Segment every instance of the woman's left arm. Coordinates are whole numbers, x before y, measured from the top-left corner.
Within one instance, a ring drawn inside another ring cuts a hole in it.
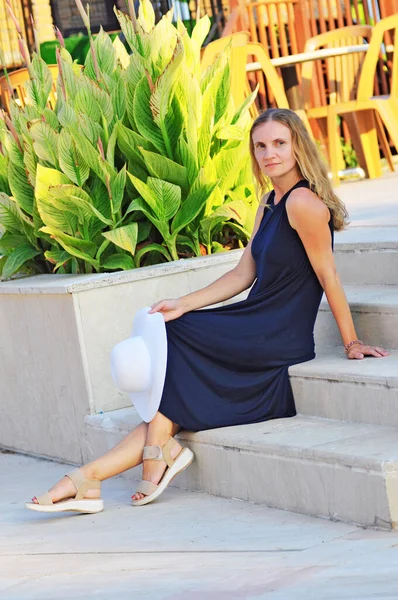
[[[336,269],[332,248],[331,235],[329,225],[330,213],[325,204],[312,192],[305,188],[298,188],[291,193],[286,204],[287,213],[290,224],[297,232],[305,248],[307,255],[325,293],[326,297],[339,329],[346,352],[348,359],[362,359],[367,355],[378,357],[388,356],[388,352],[382,348],[375,346],[367,346],[358,341],[350,309]]]

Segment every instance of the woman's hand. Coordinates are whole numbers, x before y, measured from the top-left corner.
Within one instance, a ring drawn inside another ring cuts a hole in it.
[[[357,359],[361,360],[366,356],[371,356],[379,358],[384,357],[389,355],[389,352],[382,348],[381,347],[366,345],[359,343],[350,347],[346,354],[348,359]]]
[[[149,313],[151,314],[156,312],[160,312],[164,317],[165,322],[173,320],[178,318],[182,316],[187,310],[183,303],[181,299],[167,299],[157,302],[151,306]]]

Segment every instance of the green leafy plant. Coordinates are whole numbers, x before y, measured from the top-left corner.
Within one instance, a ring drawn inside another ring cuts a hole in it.
[[[200,49],[211,25],[207,16],[199,20],[190,37],[181,21],[174,28],[171,12],[155,25],[154,13],[150,0],[142,0],[137,18],[131,5],[131,16],[115,11],[131,51],[130,55],[118,38],[113,42],[102,29],[94,41],[90,31],[89,12],[76,0],[89,34],[91,50],[82,69],[62,46],[58,53],[57,105],[53,109],[47,104],[53,82],[49,68],[37,54],[28,59],[30,78],[26,85],[27,103],[23,109],[13,99],[9,116],[3,113],[0,123],[0,271],[3,279],[18,273],[85,273],[134,268],[154,263],[228,250],[246,244],[252,229],[256,206],[248,149],[249,109],[255,93],[240,107],[235,107],[231,96],[228,51],[224,53],[202,74],[200,66]]]

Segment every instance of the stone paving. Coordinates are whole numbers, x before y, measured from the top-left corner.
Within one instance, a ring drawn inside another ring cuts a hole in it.
[[[65,465],[15,454],[2,453],[0,457],[0,598],[6,600],[63,600],[70,599],[129,600],[136,597],[145,600],[338,600],[398,599],[398,533],[364,530],[353,526],[267,508],[254,504],[170,489],[155,503],[135,509],[128,504],[134,488],[134,483],[120,477],[106,482],[103,487],[104,512],[96,515],[63,514],[59,516],[44,515],[25,510],[22,503],[34,494],[43,492],[68,469]]]

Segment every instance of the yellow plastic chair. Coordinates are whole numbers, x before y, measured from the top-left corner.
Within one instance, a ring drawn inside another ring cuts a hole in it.
[[[210,43],[204,47],[201,59],[201,69],[203,73],[216,59],[219,54],[226,50],[230,43],[232,47],[245,46],[250,40],[250,34],[246,31],[243,31],[225,36]]]
[[[268,86],[272,90],[273,100],[275,104],[278,108],[290,108],[282,79],[277,70],[273,65],[265,49],[260,42],[251,42],[242,47],[235,47],[231,49],[231,70],[234,74],[231,83],[231,90],[236,106],[240,105],[251,91],[248,83],[246,65],[252,62],[259,63],[260,68],[259,72],[263,74]],[[295,110],[296,114],[302,119],[312,138],[312,131],[308,119],[304,110]],[[255,117],[260,113],[254,103],[252,106],[252,116]]]
[[[16,101],[21,107],[25,107],[26,103],[26,93],[25,84],[30,78],[27,68],[23,68],[12,72],[9,74],[9,78],[11,86],[14,90],[14,97]],[[3,107],[9,114],[10,110],[10,93],[5,76],[0,77],[0,91]],[[49,104],[53,109],[56,103],[56,82],[58,75],[58,65],[48,65],[53,79],[53,85],[49,97]]]
[[[302,70],[302,86],[304,102],[308,118],[316,120],[322,138],[327,140],[328,153],[334,185],[339,185],[338,170],[344,168],[344,163],[336,117],[346,113],[345,121],[348,126],[360,163],[365,167],[370,178],[381,177],[381,165],[377,139],[380,138],[381,146],[391,169],[394,170],[390,149],[380,119],[373,111],[364,116],[358,112],[357,103],[360,81],[365,74],[369,74],[369,70],[366,66],[368,54],[375,43],[373,41],[375,30],[372,26],[349,26],[322,34],[307,41],[305,51],[309,52],[323,48],[331,48],[360,45],[366,41],[370,41],[368,52],[346,54],[336,57],[324,59],[323,64],[329,89],[323,88],[323,74],[320,70],[321,64],[317,64],[318,86],[313,86],[314,75],[314,62],[304,63]],[[311,90],[313,94],[313,100],[324,105],[314,107],[311,103]],[[372,89],[375,73],[375,67],[370,74]],[[379,56],[380,43],[378,43],[376,52]]]

